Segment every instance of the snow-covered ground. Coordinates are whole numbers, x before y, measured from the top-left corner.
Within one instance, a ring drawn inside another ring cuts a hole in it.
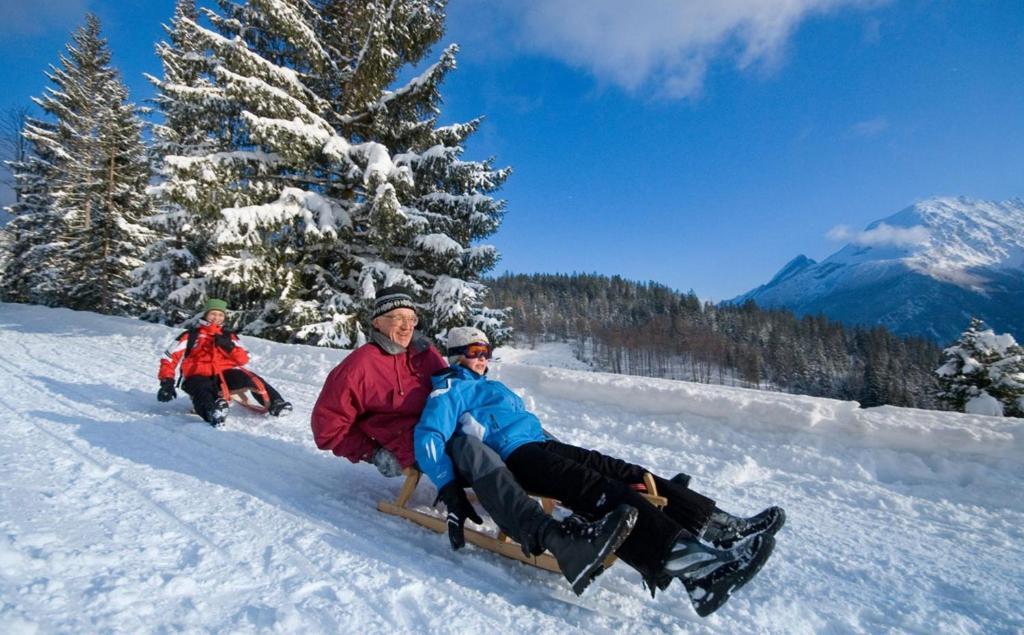
[[[164,404],[155,401],[157,357],[177,331],[165,327],[71,311],[0,303],[0,633],[212,632],[360,633],[643,633],[647,632],[796,633],[1022,633],[1024,626],[1024,420],[890,408],[860,410],[853,403],[552,367],[567,357],[556,350],[500,351],[494,374],[519,391],[553,431],[567,441],[595,447],[669,475],[683,469],[694,476],[693,485],[732,511],[748,514],[774,503],[786,507],[789,520],[764,571],[710,619],[698,618],[678,585],[652,600],[625,564],[613,566],[582,598],[574,597],[562,578],[471,547],[454,554],[444,537],[375,510],[376,501],[394,496],[400,483],[314,448],[307,418],[326,374],[347,352],[276,344],[246,337],[256,368],[297,405],[292,416],[274,420],[234,409],[225,428],[216,431],[189,413],[187,398]],[[426,506],[434,494],[422,485],[414,501]]]

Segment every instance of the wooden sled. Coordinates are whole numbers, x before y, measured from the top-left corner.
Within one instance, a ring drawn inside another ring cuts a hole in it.
[[[555,573],[562,573],[554,556],[547,552],[537,556],[526,556],[519,544],[499,530],[496,536],[474,529],[466,525],[464,531],[466,541],[494,553]],[[446,519],[412,509],[407,506],[420,480],[421,472],[414,468],[404,468],[405,480],[395,501],[380,501],[377,506],[379,511],[407,519],[426,528],[442,534],[448,532]],[[657,494],[657,489],[652,475],[645,472],[644,481],[646,492],[641,493],[648,501],[660,508],[667,505],[667,499]],[[551,514],[558,503],[554,499],[537,496],[545,513]],[[615,561],[616,556],[612,553],[604,563],[606,568]]]
[[[253,413],[260,414],[267,414],[268,408],[260,405],[256,402],[249,399],[249,394],[251,388],[246,387],[230,391],[231,402],[237,403]]]

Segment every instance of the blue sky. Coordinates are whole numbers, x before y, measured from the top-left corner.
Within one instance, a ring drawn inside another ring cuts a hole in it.
[[[714,300],[730,298],[768,280],[787,261],[801,253],[819,260],[839,248],[837,225],[858,229],[926,197],[949,194],[1000,200],[1024,195],[1024,3],[1020,1],[736,0],[729,2],[632,0],[624,13],[618,0],[450,0],[446,40],[460,43],[459,67],[445,83],[445,123],[485,115],[485,125],[466,147],[469,159],[492,156],[515,171],[499,195],[508,201],[507,219],[492,240],[503,255],[496,272],[596,272],[655,281]],[[96,12],[136,103],[152,94],[141,74],[161,72],[153,48],[173,10],[173,0],[0,0],[0,109],[22,106],[48,85],[43,74],[88,10]]]

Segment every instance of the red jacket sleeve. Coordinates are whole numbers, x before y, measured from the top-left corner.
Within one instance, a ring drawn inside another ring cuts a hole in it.
[[[361,382],[361,375],[357,370],[342,364],[330,374],[312,411],[311,422],[315,442],[318,448],[331,451],[336,455],[344,457],[355,463],[367,459],[379,445],[354,424],[363,408],[359,398]]]
[[[228,355],[229,358],[238,366],[243,366],[249,362],[249,356],[247,351],[241,344],[236,334],[232,333],[231,338],[236,345]]]
[[[174,379],[175,375],[175,371],[183,355],[187,345],[188,333],[186,332],[180,336],[166,349],[162,358],[161,357],[158,373],[158,380],[170,379]]]

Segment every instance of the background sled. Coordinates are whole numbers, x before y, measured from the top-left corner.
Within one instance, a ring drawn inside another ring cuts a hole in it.
[[[467,524],[464,529],[466,541],[494,553],[555,573],[561,572],[556,560],[550,553],[546,552],[538,556],[526,556],[520,545],[502,532],[492,535],[472,528]],[[412,509],[407,506],[420,480],[421,472],[413,468],[407,468],[402,471],[406,478],[394,502],[382,501],[377,504],[378,510],[384,513],[404,518],[438,533],[446,533],[448,529],[445,519]],[[667,505],[667,499],[657,494],[657,489],[653,478],[650,473],[645,473],[644,480],[645,491],[640,493],[650,502],[660,508]],[[551,514],[557,504],[555,500],[547,497],[537,496],[545,512]],[[610,566],[617,557],[613,554],[605,562],[605,567]]]
[[[256,402],[249,399],[249,395],[251,388],[246,387],[230,391],[231,401],[240,405],[252,412],[259,414],[266,414],[269,408],[260,405]]]

